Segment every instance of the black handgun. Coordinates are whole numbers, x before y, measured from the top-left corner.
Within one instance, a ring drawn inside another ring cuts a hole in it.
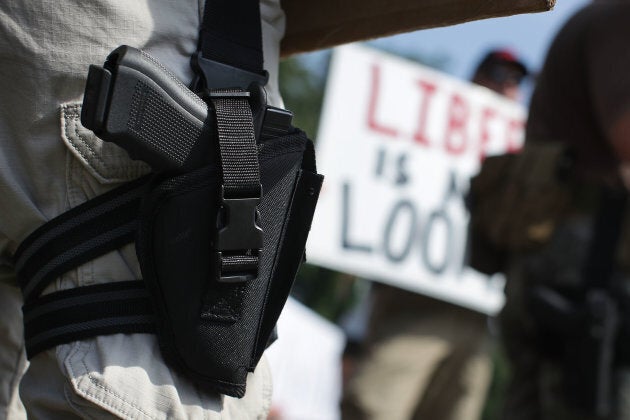
[[[103,67],[91,65],[85,90],[81,116],[82,124],[104,140],[112,142],[124,148],[132,159],[144,160],[156,171],[168,171],[185,172],[212,162],[216,155],[212,141],[215,123],[206,103],[188,88],[167,69],[147,53],[129,46],[120,46],[109,55]],[[259,84],[253,82],[248,89],[254,122],[255,135],[258,142],[287,133],[291,129],[292,112],[267,105],[265,91]]]
[[[616,344],[618,337],[620,319],[616,301],[606,290],[591,290],[586,294],[585,309],[587,321],[580,336],[570,344],[571,350],[567,351],[564,376],[565,388],[571,403],[598,418],[606,419],[613,413],[615,389],[614,380]]]
[[[615,359],[615,346],[618,338],[619,314],[616,301],[606,290],[596,289],[587,291],[583,302],[575,302],[558,292],[545,286],[537,286],[532,289],[530,297],[530,309],[536,320],[540,331],[544,331],[553,338],[552,342],[546,341],[544,345],[561,347],[552,351],[563,367],[562,387],[567,403],[593,415],[598,418],[608,418],[613,408],[613,375]]]

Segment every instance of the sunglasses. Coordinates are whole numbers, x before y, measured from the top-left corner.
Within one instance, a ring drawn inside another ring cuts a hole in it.
[[[519,85],[524,78],[524,75],[519,71],[513,68],[504,66],[497,66],[490,69],[486,72],[487,77],[491,80],[497,83],[502,84],[510,84]]]

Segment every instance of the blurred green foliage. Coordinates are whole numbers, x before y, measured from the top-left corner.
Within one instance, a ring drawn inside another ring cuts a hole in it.
[[[501,411],[503,402],[507,391],[507,387],[510,375],[510,371],[508,359],[498,342],[499,337],[492,337],[494,344],[492,353],[493,371],[492,379],[485,406],[482,415],[481,420],[499,420],[501,417]]]
[[[293,290],[293,296],[330,321],[335,322],[351,307],[357,302],[357,297],[355,291],[355,287],[356,278],[351,275],[308,264],[304,264],[298,274],[295,286]]]
[[[324,58],[324,66],[318,67],[317,72],[310,68],[304,59],[297,57],[284,60],[280,63],[280,89],[285,103],[285,107],[294,112],[294,125],[302,129],[315,141],[323,102],[328,64],[330,57],[330,52],[326,52]],[[298,274],[292,293],[294,297],[326,318],[334,322],[350,307],[355,303],[356,299],[353,292],[354,277],[347,274],[337,272],[308,264],[304,264]]]
[[[306,62],[298,57],[293,57],[280,62],[279,78],[280,90],[285,103],[285,107],[294,113],[294,125],[299,127],[307,133],[311,139],[316,140],[317,132],[322,106],[330,52],[328,52],[325,57],[326,65],[316,71],[308,68]]]

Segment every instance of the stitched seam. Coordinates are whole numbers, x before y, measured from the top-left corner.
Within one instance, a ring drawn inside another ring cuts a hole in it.
[[[93,385],[101,389],[106,393],[118,399],[129,406],[137,410],[142,413],[146,416],[151,419],[157,419],[147,413],[140,407],[133,403],[128,401],[123,397],[103,385],[98,383],[96,379],[92,375],[87,366],[85,362],[85,357],[81,361],[87,373],[87,375]],[[97,400],[113,409],[115,408],[110,406],[112,404],[107,404],[101,396],[100,398],[95,395],[91,395],[91,396]],[[128,414],[128,412],[123,412],[123,414]],[[90,395],[87,391],[86,392],[87,395]],[[119,409],[116,411],[124,411]]]
[[[73,147],[88,164],[90,163],[90,156],[92,156],[101,163],[106,172],[90,164],[90,167],[100,176],[105,180],[116,179],[123,177],[124,178],[134,175],[139,171],[138,166],[132,163],[122,164],[117,163],[116,168],[112,169],[110,166],[88,141],[86,137],[80,133],[80,116],[79,111],[80,105],[62,105],[65,123],[64,130],[66,137]],[[74,126],[74,137],[72,134],[70,124]],[[81,142],[79,143],[76,141],[77,137]],[[108,171],[112,172],[111,176]],[[87,149],[88,153],[83,149]]]
[[[79,341],[68,345],[72,346],[68,356],[64,360],[64,364],[68,369],[71,377],[75,377],[74,371],[70,362],[79,350],[83,343]],[[56,346],[55,349],[55,358],[59,358],[60,348],[62,346]]]
[[[73,155],[71,151],[68,149],[66,150],[68,164],[67,173],[66,186],[68,198],[68,208],[74,207],[85,201],[85,198],[80,195],[77,191],[79,188],[77,184],[76,180],[80,179],[80,175],[76,172],[79,170],[76,166],[81,164]]]
[[[90,164],[89,156],[86,155],[85,152],[81,146],[77,144],[70,130],[69,124],[73,121],[75,128],[75,134],[80,137],[81,140],[86,141],[78,133],[78,128],[76,128],[76,124],[75,119],[76,117],[66,111],[70,107],[63,105],[64,120],[65,122],[64,127],[64,131],[66,139],[70,142],[73,147],[93,170],[102,178],[107,179],[97,168]],[[95,152],[91,150],[92,154],[98,159],[101,157],[96,156]],[[90,149],[90,147],[86,144],[84,145]]]
[[[135,408],[146,416],[150,419],[156,419],[153,417],[149,416],[145,413],[139,408],[133,406],[133,404],[129,404],[134,408],[129,407],[125,409],[117,407],[112,407],[111,404],[106,403],[102,398],[88,391],[84,391],[85,395],[92,398],[97,401],[108,407],[115,412],[115,414],[122,416],[124,418],[131,418],[136,417],[133,415],[138,413],[131,411]],[[125,403],[127,401],[121,400]]]
[[[86,141],[85,137],[79,133],[77,121],[80,117],[77,113],[78,106],[74,105],[71,106],[63,105],[64,113],[64,118],[67,122],[65,125],[65,131],[66,137],[79,153],[86,161],[89,159],[82,147],[75,140],[70,131],[70,122],[72,122],[74,127],[75,135],[77,137],[82,141],[85,148],[87,148],[91,155],[92,155],[104,165],[106,164],[102,159]]]
[[[79,131],[79,125],[77,124],[78,116],[74,116],[73,119],[74,131],[76,136],[88,150],[88,152],[98,160],[103,166],[107,168],[107,164],[102,158],[94,149],[93,147],[87,140]],[[72,144],[78,147],[73,140],[69,136],[68,138]],[[87,159],[80,150],[79,152],[82,156]]]
[[[141,408],[130,402],[102,385],[98,384],[95,378],[91,374],[86,364],[85,360],[93,344],[93,340],[90,342],[78,342],[77,350],[68,357],[69,361],[78,352],[80,347],[84,345],[88,347],[81,358],[81,363],[84,369],[86,375],[92,385],[103,390],[107,394],[119,400],[128,406],[127,410],[120,408],[112,407],[112,405],[105,402],[103,398],[95,395],[87,390],[79,389],[77,390],[85,395],[92,398],[97,401],[122,415],[129,415],[129,409],[134,409],[143,414],[150,419],[158,420],[158,419],[148,414]],[[70,368],[73,377],[75,376],[72,367],[72,363],[70,363]],[[78,383],[76,388],[79,388]]]
[[[73,392],[66,386],[64,386],[64,396],[66,401],[71,408],[78,414],[84,417],[85,418],[94,419],[94,417],[90,416],[73,401],[70,393]]]
[[[103,164],[103,166],[107,167],[106,163],[99,154],[95,151],[93,147],[87,140],[79,131],[79,126],[78,122],[80,117],[76,112],[74,112],[68,116],[72,119],[74,127],[74,131],[76,136],[88,150],[90,154],[94,156],[97,160]],[[73,140],[69,135],[69,133],[66,133],[71,143],[77,147],[80,147]],[[83,157],[87,159],[80,150],[79,152]]]

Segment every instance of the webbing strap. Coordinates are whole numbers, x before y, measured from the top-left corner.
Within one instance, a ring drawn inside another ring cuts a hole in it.
[[[29,359],[38,353],[57,345],[101,335],[120,333],[155,333],[155,315],[149,294],[142,281],[124,281],[83,287],[61,291],[35,298],[23,307],[26,351]]]
[[[232,208],[241,205],[248,199],[257,205],[262,195],[258,154],[254,130],[252,113],[246,92],[237,89],[211,90],[208,97],[212,103],[216,116],[222,174],[222,199],[225,207],[234,214],[228,215],[228,224],[239,224],[239,231],[230,233],[241,237],[236,242],[218,240],[218,245],[240,243],[246,245],[240,246],[229,246],[219,250],[221,269],[220,278],[227,278],[228,273],[241,272],[257,273],[259,260],[257,254],[262,244],[256,224],[256,216],[255,207],[250,207],[251,213],[242,213],[243,209]],[[237,219],[236,214],[243,214],[247,219]],[[235,204],[227,205],[230,201]]]
[[[247,97],[236,96],[247,92],[236,90],[218,90],[210,92],[210,99],[216,114],[217,128],[222,169],[223,189],[225,198],[261,197],[261,188],[258,155],[254,131],[252,112]]]
[[[132,242],[135,236],[137,216],[142,194],[149,179],[148,175],[108,192],[66,212],[46,223],[36,230],[23,241],[14,255],[15,268],[24,299],[27,303],[40,294],[48,284],[56,278],[70,270],[99,256]]]
[[[202,52],[203,57],[255,73],[263,73],[263,62],[262,43],[259,0],[206,0],[204,14],[199,36],[199,43],[198,50]]]

